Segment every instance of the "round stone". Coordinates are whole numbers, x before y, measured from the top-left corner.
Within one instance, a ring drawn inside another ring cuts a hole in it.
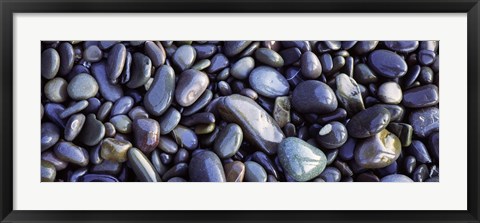
[[[230,123],[223,129],[221,131],[217,137],[216,137],[213,149],[215,153],[220,157],[218,158],[224,159],[232,157],[238,150],[243,140],[243,134],[242,130],[239,125],[234,123]]]
[[[402,100],[403,97],[402,90],[399,84],[395,82],[386,82],[379,86],[377,93],[377,97],[383,102],[389,104],[399,104]]]
[[[104,139],[101,146],[101,150],[100,154],[103,159],[108,160],[119,162],[121,163],[127,161],[127,152],[132,146],[131,142],[119,140],[112,138],[107,138],[105,139]]]
[[[374,135],[386,128],[390,121],[390,112],[386,109],[382,107],[378,106],[374,106],[366,109],[354,115],[347,124],[346,126],[348,130],[348,134],[356,138],[366,138]]]
[[[301,71],[303,76],[307,79],[317,79],[322,73],[322,66],[319,59],[313,52],[309,51],[303,54],[301,58]]]
[[[209,151],[200,151],[193,156],[188,166],[189,168],[189,174],[191,182],[225,182],[226,180],[224,170],[221,162],[217,155],[213,152]]]
[[[332,122],[322,127],[315,138],[317,142],[322,148],[331,149],[335,149],[340,147],[347,141],[348,137],[347,129],[346,128],[342,123],[335,121]]]
[[[175,91],[175,97],[178,104],[185,107],[192,105],[203,93],[206,89],[209,83],[209,79],[207,75],[201,71],[190,69],[182,72],[178,80],[177,85]]]
[[[316,80],[309,80],[300,83],[293,91],[292,96],[292,102],[293,108],[297,111],[301,113],[307,113],[326,114],[335,111],[338,105],[337,99],[332,89],[326,84]]]
[[[60,57],[58,53],[55,49],[51,48],[47,48],[49,49],[44,50],[41,55],[41,76],[47,79],[53,79],[57,74],[59,70],[60,64]]]
[[[394,78],[401,77],[406,74],[408,68],[406,63],[404,59],[394,52],[387,50],[376,50],[369,54],[368,60],[370,67],[378,74],[388,78]]]
[[[63,78],[57,77],[55,78],[50,80],[45,84],[44,89],[44,93],[48,100],[52,102],[61,103],[67,100],[68,96],[67,91],[67,86],[68,86],[67,82]]]
[[[134,135],[135,141],[135,146],[139,149],[145,154],[149,154],[158,146],[160,135],[160,125],[156,120],[147,118],[140,118],[133,121],[132,126],[132,130]]]
[[[84,100],[93,97],[97,94],[99,87],[95,79],[90,75],[85,73],[80,73],[82,74],[77,74],[69,83],[67,88],[68,94],[72,99],[77,100]]]
[[[251,57],[245,57],[239,60],[234,64],[232,66],[230,69],[230,74],[234,77],[240,80],[242,80],[246,79],[255,66],[255,62],[253,58]]]
[[[266,182],[267,178],[267,174],[263,167],[259,164],[253,161],[248,161],[244,163],[245,167],[245,173],[244,180],[247,182]]]
[[[276,52],[270,49],[266,48],[258,48],[255,52],[255,58],[262,63],[272,67],[278,68],[283,66],[284,62],[283,58]]]
[[[386,130],[383,130],[373,136],[366,139],[358,143],[355,152],[355,160],[357,164],[364,168],[369,168],[373,169],[386,167],[393,163],[399,156],[402,150],[401,144],[398,137]]]

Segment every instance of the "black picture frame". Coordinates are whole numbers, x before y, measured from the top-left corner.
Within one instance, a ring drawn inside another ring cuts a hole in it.
[[[243,0],[222,1],[218,0],[143,0],[139,1],[131,0],[72,0],[0,0],[1,18],[1,46],[0,103],[1,107],[0,118],[0,216],[1,222],[147,222],[305,222],[371,222],[378,221],[417,222],[479,222],[479,148],[478,131],[479,121],[478,117],[480,96],[479,91],[480,82],[479,57],[479,22],[480,6],[478,0],[368,0],[300,0],[259,0],[255,1]],[[175,12],[190,13],[195,12],[254,13],[293,12],[297,13],[316,12],[341,13],[401,13],[405,12],[440,13],[468,13],[468,158],[468,210],[464,211],[299,211],[20,211],[12,209],[13,199],[13,127],[13,77],[13,13],[81,13],[79,12],[100,13],[132,13]]]

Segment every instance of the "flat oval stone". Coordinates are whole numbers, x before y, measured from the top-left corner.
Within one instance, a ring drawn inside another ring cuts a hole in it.
[[[413,133],[413,129],[411,125],[404,123],[391,123],[387,126],[387,130],[388,130],[393,133],[399,138],[401,142],[403,147],[408,147],[411,143]]]
[[[105,101],[100,107],[97,112],[97,119],[101,121],[103,121],[110,116],[110,113],[113,106],[113,103],[109,101]]]
[[[391,174],[386,176],[381,179],[381,182],[394,182],[409,183],[414,181],[410,178],[402,174]]]
[[[41,76],[47,79],[53,79],[57,74],[59,70],[60,64],[60,57],[58,53],[55,49],[51,48],[47,48],[49,49],[44,50],[41,55]]]
[[[74,144],[70,142],[59,142],[54,148],[54,152],[57,157],[62,160],[79,166],[84,167],[88,165],[89,161],[89,157],[88,153],[85,149]]]
[[[87,100],[83,100],[72,104],[71,106],[67,108],[62,112],[60,114],[60,118],[64,119],[83,110],[84,109],[88,106],[88,102]]]
[[[430,108],[425,108],[413,111],[410,115],[409,118],[409,122],[412,126],[415,134],[419,137],[425,138],[433,132],[435,132],[439,130],[439,109],[435,107],[428,107]]]
[[[211,61],[208,59],[203,59],[201,60],[200,60],[194,64],[191,68],[192,69],[200,70],[200,71],[205,69],[211,65]]]
[[[106,67],[104,62],[99,62],[101,63],[96,63],[91,66],[92,73],[95,78],[97,82],[99,87],[100,93],[106,100],[114,102],[123,96],[123,91],[121,87],[119,85],[110,83],[108,80],[106,71]]]
[[[231,57],[236,55],[243,51],[243,50],[249,46],[252,41],[225,41],[223,47],[223,52],[224,52],[226,56]]]
[[[132,146],[131,142],[119,140],[112,138],[105,138],[102,143],[100,154],[103,159],[108,160],[109,160],[121,163],[127,161],[127,152]]]
[[[220,114],[225,121],[236,123],[240,126],[246,139],[254,146],[270,155],[275,154],[278,145],[284,138],[283,132],[273,118],[253,100],[247,97],[235,94],[222,98],[217,107]]]
[[[275,97],[287,95],[290,89],[289,84],[285,77],[276,70],[270,67],[264,66],[260,66],[251,71],[249,77],[249,81],[251,88],[255,90],[259,94],[269,98],[275,98]]]
[[[172,135],[177,143],[180,147],[183,147],[189,150],[193,150],[197,148],[198,146],[198,138],[194,131],[188,128],[181,125],[177,125],[172,131]]]
[[[76,75],[70,82],[67,88],[68,94],[72,99],[77,100],[84,100],[93,97],[97,94],[99,87],[96,80],[90,75],[85,73],[81,73],[81,74]]]
[[[179,123],[181,119],[181,115],[179,111],[172,107],[170,107],[160,118],[159,122],[160,126],[161,134],[165,135],[166,134],[170,133]]]
[[[323,53],[319,58],[319,59],[322,69],[325,73],[329,73],[332,70],[333,66],[333,60],[332,56],[328,53]]]
[[[220,160],[216,154],[210,151],[202,151],[193,156],[189,164],[189,174],[191,182],[225,182],[226,180],[224,170],[222,164]]]
[[[151,86],[145,95],[144,100],[144,105],[146,110],[150,113],[155,116],[159,116],[163,114],[169,107],[172,103],[175,89],[175,74],[173,69],[170,66],[166,65],[159,68],[161,69],[157,69],[154,80]]]
[[[255,60],[251,57],[244,57],[231,66],[230,70],[230,74],[237,79],[242,80],[246,79],[250,73],[253,69],[255,65]]]
[[[61,75],[65,75],[69,73],[73,67],[74,63],[74,51],[73,47],[70,43],[66,42],[62,42],[58,47],[58,51],[60,58],[60,64],[58,73]]]
[[[402,90],[399,84],[395,82],[391,81],[390,82],[386,82],[381,85],[378,89],[377,93],[377,97],[383,102],[389,104],[399,104],[402,100],[403,95]]]
[[[170,154],[174,154],[177,153],[178,149],[178,146],[175,141],[167,137],[160,137],[159,140],[158,148],[165,152]]]
[[[209,112],[199,112],[201,113],[197,113],[190,116],[184,116],[181,120],[181,124],[189,127],[201,124],[208,124],[215,123],[215,117],[213,113]]]
[[[172,58],[172,61],[175,66],[179,68],[179,71],[184,71],[188,69],[192,66],[195,61],[196,57],[196,52],[194,48],[192,46],[188,45],[183,45],[177,49],[174,54]]]
[[[134,147],[133,147],[128,150],[127,154],[128,158],[128,161],[136,176],[140,181],[145,182],[161,182],[161,178],[155,170],[152,164],[144,154],[138,149]]]
[[[152,63],[149,57],[141,53],[137,52],[138,53],[133,54],[132,60],[132,64],[130,70],[131,75],[130,79],[127,83],[126,85],[128,88],[132,88],[132,89],[140,87],[147,83],[147,82],[151,76],[152,67]]]
[[[192,105],[203,93],[206,89],[209,83],[208,75],[200,71],[191,69],[182,72],[178,80],[177,85],[175,91],[175,97],[178,104],[185,107]]]
[[[296,47],[293,47],[280,51],[280,55],[281,55],[284,61],[284,65],[291,65],[297,62],[301,58],[302,52],[301,50]]]
[[[213,97],[213,94],[211,90],[207,89],[206,89],[204,93],[197,99],[195,103],[190,106],[185,108],[182,113],[184,116],[188,116],[193,114],[197,112],[202,109],[209,104]]]
[[[56,177],[56,170],[54,165],[48,161],[42,160],[41,163],[41,182],[54,182],[54,181]]]
[[[400,141],[397,136],[391,133],[386,130],[383,130],[378,133],[358,143],[356,148],[355,155],[355,160],[357,164],[364,168],[373,168],[371,169],[382,168],[388,166],[394,162],[400,155],[402,147]]]
[[[255,52],[255,58],[262,63],[272,67],[278,68],[283,66],[284,62],[283,58],[276,52],[270,49],[266,48],[258,48]]]
[[[129,117],[133,120],[137,119],[138,118],[149,118],[149,116],[147,112],[144,108],[145,107],[139,106],[137,106],[133,108],[128,112],[128,117]]]
[[[419,163],[430,163],[433,161],[432,160],[428,152],[426,147],[421,141],[417,140],[413,140],[411,144],[407,149],[407,151],[414,156]]]
[[[57,143],[60,137],[60,129],[54,124],[50,122],[45,122],[41,124],[41,151],[44,151],[48,149]]]
[[[267,178],[267,174],[263,167],[259,164],[253,161],[248,161],[244,163],[245,167],[245,171],[244,180],[247,182],[266,182]]]
[[[79,141],[88,146],[93,146],[99,143],[103,138],[105,134],[105,128],[102,122],[96,119],[96,116],[93,114],[89,114],[87,117],[81,132],[79,136],[78,135]]]
[[[436,56],[436,54],[434,51],[423,49],[424,50],[420,50],[417,55],[418,61],[421,65],[428,66],[432,64],[435,60]]]
[[[207,72],[210,73],[215,73],[225,68],[229,65],[229,61],[227,57],[224,55],[220,53],[219,53],[212,57],[210,66],[208,67]]]
[[[288,137],[281,142],[278,147],[278,157],[283,170],[291,177],[295,180],[303,182],[311,180],[318,176],[323,172],[325,168],[327,163],[327,159],[324,153],[319,149],[298,138],[292,137]]]
[[[144,153],[147,154],[151,153],[158,145],[160,136],[160,125],[156,120],[147,118],[140,118],[133,121],[132,126],[132,130],[134,135],[135,141],[134,145]]]
[[[111,83],[115,83],[117,82],[117,78],[120,76],[122,71],[125,64],[126,56],[127,52],[126,47],[122,44],[117,42],[109,52],[107,62],[107,75]]]
[[[224,159],[232,157],[238,150],[243,140],[243,134],[242,130],[240,126],[234,123],[230,123],[224,128],[222,130],[216,138],[214,144],[213,151],[218,155],[220,159]]]
[[[159,66],[164,64],[166,59],[166,54],[165,50],[162,45],[163,44],[155,44],[154,42],[150,41],[146,41],[144,45],[144,48],[145,52],[151,60],[153,65],[156,67],[160,67]]]
[[[85,49],[83,52],[83,59],[84,59],[89,62],[96,62],[100,61],[103,57],[103,53],[99,47],[95,45],[91,45],[86,48]]]
[[[322,73],[322,66],[319,59],[313,52],[309,51],[303,54],[301,58],[301,71],[303,76],[307,79],[317,79]]]
[[[384,43],[387,48],[394,51],[404,53],[409,53],[414,51],[418,48],[419,44],[419,42],[417,41],[385,41]]]
[[[233,161],[235,162],[228,163],[224,165],[225,174],[226,178],[226,182],[243,182],[245,174],[245,166],[242,162],[238,161]]]
[[[118,115],[124,115],[128,113],[133,106],[134,104],[134,100],[132,97],[128,96],[124,96],[117,100],[113,105],[110,112],[110,116],[112,117]]]
[[[73,141],[79,134],[83,128],[83,126],[85,122],[85,115],[81,114],[74,114],[76,115],[72,115],[68,120],[65,127],[64,134],[64,139],[68,141]]]
[[[57,77],[50,80],[45,84],[44,89],[44,94],[48,100],[52,102],[61,103],[67,100],[68,99],[67,88],[68,84],[65,79],[64,79],[60,77]]]
[[[373,136],[381,131],[386,128],[390,121],[390,112],[386,109],[382,107],[376,106],[378,107],[370,107],[354,115],[351,119],[346,126],[348,130],[348,134],[356,138],[365,138]]]
[[[172,178],[179,177],[184,177],[188,175],[188,164],[184,163],[178,163],[171,168],[162,176],[162,180],[170,182],[169,180]]]
[[[378,45],[379,41],[357,41],[355,45],[353,46],[353,50],[355,53],[360,55],[365,54],[373,50]]]
[[[310,80],[299,83],[293,91],[292,96],[292,102],[293,108],[297,111],[301,113],[309,113],[324,114],[332,112],[337,108],[338,104],[335,94],[331,88],[326,84],[316,80]]]
[[[333,121],[326,125],[321,128],[316,137],[316,140],[319,145],[323,148],[330,149],[335,149],[340,147],[347,141],[348,137],[347,129],[346,128],[342,123],[335,121]]]
[[[327,167],[320,175],[321,178],[326,182],[340,182],[342,176],[340,171],[337,168],[333,167]]]
[[[132,130],[132,122],[130,118],[128,116],[124,115],[119,115],[115,116],[110,119],[110,123],[114,126],[116,131],[120,133],[127,134],[131,132]]]
[[[211,44],[206,44],[202,45],[193,45],[194,49],[196,50],[196,54],[198,59],[204,59],[209,58],[217,52],[217,48],[215,45]]]
[[[336,95],[341,105],[346,109],[347,113],[351,114],[355,114],[365,109],[361,93],[359,86],[354,79],[350,77],[343,73],[341,73],[336,76]]]
[[[403,96],[403,105],[409,108],[422,108],[427,107],[438,104],[439,100],[439,94],[437,85],[429,84],[428,85],[424,85],[419,87],[412,88],[406,91],[405,92]]]
[[[408,68],[406,63],[404,59],[397,54],[391,51],[387,50],[376,50],[369,54],[368,61],[371,68],[378,74],[388,78],[395,78],[404,76],[406,73]]]

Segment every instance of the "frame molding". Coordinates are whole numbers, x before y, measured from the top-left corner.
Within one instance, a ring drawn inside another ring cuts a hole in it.
[[[0,77],[0,146],[0,222],[7,222],[88,222],[153,222],[157,221],[168,222],[307,222],[352,222],[356,221],[369,222],[375,221],[420,222],[480,222],[479,195],[479,141],[478,136],[480,97],[479,42],[480,44],[479,22],[480,6],[478,0],[367,0],[256,0],[234,0],[230,1],[214,0],[116,0],[72,0],[0,0],[0,5],[2,25],[0,27],[1,72]],[[305,13],[309,12],[362,13],[398,13],[402,12],[413,13],[468,13],[467,23],[468,29],[468,132],[468,211],[462,211],[120,211],[17,211],[12,209],[13,201],[13,162],[12,158],[13,142],[13,48],[13,13],[81,13],[83,12],[96,13],[141,13],[176,12],[187,13],[200,12],[259,13],[284,12]]]

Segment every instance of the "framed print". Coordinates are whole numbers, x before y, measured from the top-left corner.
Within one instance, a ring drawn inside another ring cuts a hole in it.
[[[1,120],[1,222],[48,222],[52,221],[111,222],[123,221],[194,222],[286,222],[379,221],[417,222],[422,221],[478,222],[478,69],[478,1],[423,1],[401,2],[349,1],[331,2],[318,0],[302,2],[282,1],[234,2],[204,1],[98,1],[76,2],[54,1],[2,1]]]

